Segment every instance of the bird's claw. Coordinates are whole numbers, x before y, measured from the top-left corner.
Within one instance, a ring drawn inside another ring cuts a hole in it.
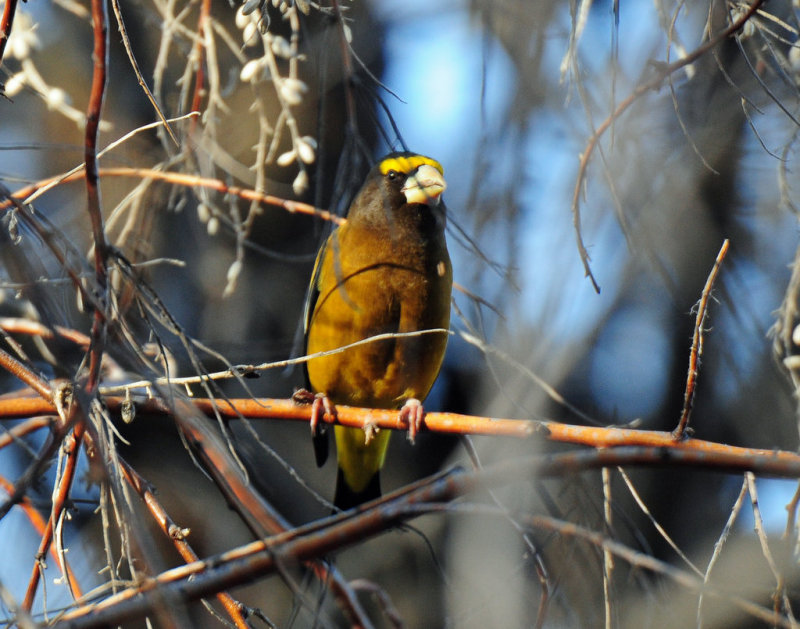
[[[424,409],[420,401],[414,398],[409,398],[400,410],[400,420],[408,423],[408,438],[412,445],[423,426],[424,416]]]
[[[328,396],[323,393],[317,393],[313,399],[311,412],[310,425],[312,437],[317,435],[321,429],[320,426],[323,425],[322,419],[326,414],[335,419],[337,415],[335,406]]]
[[[299,388],[294,390],[291,398],[293,403],[297,405],[306,405],[311,404],[316,396],[313,392],[305,388]]]
[[[293,394],[292,399],[295,404],[306,405],[311,403],[311,411],[310,426],[312,437],[316,436],[321,433],[324,426],[323,418],[326,413],[333,418],[336,418],[336,410],[335,406],[325,393],[313,393],[305,389],[298,389]]]
[[[363,426],[363,430],[365,434],[365,446],[370,444],[380,430],[380,429],[375,423],[369,422]]]

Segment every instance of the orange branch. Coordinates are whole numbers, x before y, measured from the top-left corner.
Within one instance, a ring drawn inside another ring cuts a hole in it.
[[[51,545],[50,553],[54,560],[61,570],[63,575],[68,582],[70,589],[75,597],[79,598],[83,596],[78,580],[65,558],[62,563],[62,558]],[[42,516],[27,497],[24,497],[16,504],[23,510],[31,524],[40,536],[44,536],[46,529],[46,522]],[[14,494],[14,485],[4,478],[0,477],[0,487],[9,495]]]
[[[7,43],[10,38],[12,28],[17,6],[17,0],[6,0],[2,16],[0,16],[0,63],[2,61]]]
[[[50,516],[42,536],[26,594],[21,607],[28,612],[32,609],[41,574],[39,567],[39,562],[50,550],[56,523],[61,517],[67,504],[69,493],[77,471],[78,461],[78,456],[83,439],[85,424],[81,421],[77,421],[72,434],[66,437],[62,446],[68,448],[68,455],[52,507]]]
[[[685,390],[683,410],[677,428],[673,431],[673,435],[676,440],[682,440],[686,435],[692,408],[699,369],[699,364],[703,351],[703,327],[706,319],[708,303],[713,285],[720,269],[721,264],[729,248],[729,240],[725,238],[702,292],[701,298],[698,306],[689,361],[689,366]]]
[[[203,0],[200,9],[200,14],[198,22],[197,36],[193,53],[190,57],[196,63],[195,82],[193,93],[192,102],[190,106],[190,111],[200,111],[202,100],[206,90],[205,85],[205,52],[204,39],[207,34],[211,4],[210,0]],[[190,124],[193,132],[196,127],[198,122],[198,117],[193,117]]]
[[[92,229],[94,254],[94,264],[99,302],[94,308],[89,353],[89,367],[86,389],[91,396],[95,393],[100,377],[101,360],[105,350],[107,316],[107,274],[108,250],[103,219],[97,158],[97,144],[103,104],[107,88],[108,40],[108,26],[105,0],[91,0],[94,39],[92,83],[86,119],[84,157],[87,194],[87,206]]]
[[[309,561],[346,548],[421,514],[446,511],[450,502],[475,490],[533,478],[545,478],[615,466],[698,466],[704,458],[696,453],[672,451],[661,448],[634,447],[585,451],[510,460],[476,471],[455,470],[421,481],[353,510],[308,524],[269,538],[253,542],[207,559],[166,571],[152,579],[120,592],[97,603],[67,612],[54,626],[82,629],[112,625],[143,616],[158,606],[165,598],[185,601],[198,599],[279,570],[282,561]],[[745,609],[756,617],[774,619],[770,611],[750,602]],[[736,457],[718,457],[717,464],[721,469],[740,470]],[[793,468],[800,475],[800,460]],[[697,587],[705,587],[695,579]]]
[[[157,499],[146,481],[132,468],[120,458],[122,473],[129,484],[138,493],[161,530],[172,542],[178,552],[188,564],[200,559],[186,540],[187,532],[178,527]],[[243,616],[243,606],[225,591],[216,594],[217,598],[223,606],[237,628],[242,629],[247,629],[251,626]]]
[[[197,410],[191,407],[189,403],[182,400],[176,400],[175,414],[176,422],[192,450],[221,492],[255,535],[260,538],[285,532],[292,527],[254,488],[231,455],[227,446],[209,424],[197,416]],[[313,561],[307,565],[321,583],[328,586],[354,629],[369,627],[367,617],[350,586],[335,566],[322,561]]]
[[[31,370],[31,369],[5,351],[0,348],[0,366],[36,392],[40,396],[51,403],[53,396],[53,390],[49,383]]]
[[[446,434],[463,434],[528,438],[535,437],[550,441],[600,448],[609,448],[623,446],[648,446],[709,455],[730,455],[741,458],[768,459],[774,464],[791,466],[800,465],[800,454],[789,451],[740,447],[693,438],[677,442],[671,432],[642,430],[611,427],[595,427],[534,420],[493,418],[449,413],[430,412],[425,414],[423,431]],[[214,416],[214,408],[223,418],[273,419],[309,422],[311,414],[311,405],[299,405],[289,399],[255,398],[220,400],[196,398],[190,400],[195,408],[209,417]],[[400,420],[399,412],[336,405],[337,418],[325,414],[322,419],[325,423],[360,428],[370,425],[382,429],[408,431],[407,422]],[[53,413],[55,407],[41,398],[0,398],[0,419],[16,418]],[[171,415],[168,405],[153,398],[135,403],[137,415]],[[103,400],[111,412],[119,412],[125,399],[121,396],[109,396]]]
[[[38,417],[32,417],[28,420],[8,430],[3,431],[0,435],[0,450],[26,435],[44,428],[51,428],[55,422],[53,416],[40,416]]]
[[[289,200],[242,187],[230,185],[218,179],[201,177],[183,173],[161,171],[143,168],[117,167],[119,168],[101,168],[97,171],[100,177],[129,177],[141,179],[151,179],[191,188],[196,187],[209,188],[226,195],[236,196],[244,200],[253,201],[282,208],[289,212],[315,216],[337,224],[343,223],[344,219],[310,204]],[[78,181],[85,177],[85,172],[81,170],[70,174],[49,178],[18,190],[11,195],[13,199],[24,203],[24,199],[43,187]],[[12,201],[1,201],[0,211],[12,205]]]

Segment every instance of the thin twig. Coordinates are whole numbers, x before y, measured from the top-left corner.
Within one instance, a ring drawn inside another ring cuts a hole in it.
[[[356,116],[355,101],[353,92],[354,86],[353,78],[354,74],[350,46],[345,32],[346,26],[338,0],[332,0],[332,5],[333,9],[339,29],[339,43],[341,48],[341,52],[343,71],[345,79],[344,82],[345,100],[347,115],[347,132],[354,135],[357,133],[356,126]]]
[[[703,574],[680,548],[653,515],[641,497],[629,476],[622,467],[617,469],[626,484],[630,493],[639,507],[659,534],[676,553],[689,567],[696,574],[702,578]]]
[[[579,254],[584,267],[585,275],[589,277],[596,291],[599,292],[599,286],[591,270],[590,257],[584,243],[581,226],[580,203],[585,184],[586,174],[591,157],[602,136],[623,113],[644,94],[660,87],[666,78],[678,70],[693,63],[726,39],[740,30],[766,0],[754,0],[753,4],[725,29],[689,54],[671,64],[661,67],[654,78],[637,86],[628,97],[622,100],[615,109],[597,128],[587,142],[583,152],[580,156],[578,172],[572,198],[573,225],[575,229]]]
[[[754,527],[766,562],[776,582],[773,598],[774,609],[776,614],[781,612],[794,622],[791,604],[786,589],[786,580],[784,574],[779,568],[770,549],[759,505],[755,477],[751,472],[746,472],[745,478],[753,509]]]
[[[616,541],[584,527],[547,516],[529,516],[528,521],[531,526],[559,533],[563,536],[570,536],[585,540],[613,553],[637,568],[649,570],[667,577],[680,585],[729,601],[746,613],[772,626],[779,626],[793,629],[794,625],[791,620],[779,616],[770,610],[739,596],[727,595],[722,591],[705,584],[695,575],[690,572],[678,569],[656,558],[634,550]]]
[[[60,232],[56,231],[46,217],[41,214],[35,212],[33,208],[17,199],[0,183],[0,198],[5,199],[0,202],[0,211],[4,210],[11,206],[15,206],[17,218],[31,229],[46,245],[59,265],[60,269],[66,274],[79,294],[82,301],[85,305],[95,308],[95,313],[101,313],[101,309],[98,308],[99,302],[93,291],[88,290],[81,279],[81,275],[70,262],[70,256],[80,255],[73,245]]]
[[[119,4],[119,0],[111,0],[112,7],[114,11],[123,45],[132,67],[137,78],[138,82],[167,132],[169,136],[178,147],[179,142],[172,130],[162,110],[146,82],[139,67],[138,62],[133,52],[127,30],[124,22]]]
[[[81,163],[65,173],[48,179],[43,184],[39,183],[35,184],[35,192],[24,197],[26,205],[31,203],[39,197],[60,184],[69,181],[74,181],[85,176],[84,172],[85,164]],[[139,126],[106,145],[102,150],[97,153],[97,157],[100,158],[125,143],[138,134],[151,129],[161,129],[165,124],[159,121]],[[170,124],[183,121],[201,115],[197,112],[191,112],[184,115],[171,118],[165,121]],[[101,177],[105,175],[104,170],[100,169]],[[21,195],[21,191],[15,195]]]
[[[729,248],[729,240],[725,239],[705,284],[697,308],[697,312],[689,361],[689,366],[684,398],[683,408],[679,423],[673,432],[673,436],[677,440],[684,439],[687,435],[687,429],[692,409],[698,374],[699,364],[703,351],[703,334],[708,304],[713,286],[723,260]]]
[[[51,458],[61,445],[65,437],[77,421],[79,414],[79,405],[72,402],[72,387],[63,382],[52,396],[53,400],[41,398],[28,398],[29,401],[35,399],[45,403],[51,407],[50,413],[58,413],[59,419],[51,424],[51,433],[33,460],[14,484],[13,490],[6,501],[0,504],[0,520],[2,520],[12,507],[24,498],[29,488],[40,479],[45,468],[50,464]],[[29,420],[26,425],[31,426],[34,420]],[[15,398],[18,400],[26,398]]]
[[[291,213],[297,213],[317,217],[335,224],[343,224],[346,220],[326,210],[317,208],[311,204],[285,199],[246,188],[230,185],[221,180],[182,173],[159,171],[154,169],[120,167],[116,168],[102,168],[98,170],[99,177],[131,177],[145,179],[152,179],[191,188],[197,187],[213,189],[224,195],[233,195],[243,199],[280,207]],[[68,176],[59,176],[46,179],[16,191],[12,195],[14,199],[24,199],[42,187],[56,181],[60,183],[68,183],[85,178],[85,172],[81,170]],[[6,209],[11,201],[0,201],[0,210]]]
[[[205,49],[203,42],[206,36],[208,28],[211,2],[208,0],[202,0],[198,21],[197,34],[195,41],[194,48],[189,58],[191,63],[195,65],[195,75],[194,88],[190,110],[193,111],[200,111],[201,103],[206,91],[205,78]],[[195,130],[198,123],[198,118],[193,118],[190,124],[191,133]]]
[[[45,416],[33,417],[21,423],[16,425],[0,434],[0,449],[4,448],[22,438],[22,437],[37,431],[43,428],[52,428],[55,422],[54,416],[50,415]]]
[[[243,375],[256,374],[263,371],[278,369],[305,363],[317,358],[338,354],[352,348],[382,341],[404,338],[413,338],[433,334],[437,335],[452,334],[445,328],[433,328],[411,332],[378,334],[343,346],[328,350],[293,358],[254,365],[238,365],[230,367],[226,370],[185,377],[164,377],[153,380],[139,380],[120,385],[114,385],[101,388],[101,393],[105,395],[122,392],[130,392],[139,389],[148,389],[156,385],[163,385],[184,386],[196,384],[204,384],[210,381],[233,379],[240,380]]]
[[[8,626],[16,626],[22,629],[36,629],[42,626],[35,621],[29,613],[18,605],[16,599],[4,585],[0,582],[0,600],[5,608],[10,611],[12,619],[3,618],[8,621]]]
[[[786,507],[787,513],[787,522],[783,537],[786,541],[790,540],[796,525],[798,506],[800,503],[800,482],[798,485],[792,498]]]
[[[541,629],[546,619],[553,587],[544,557],[531,535],[527,533],[515,518],[511,511],[490,488],[488,493],[495,505],[506,512],[506,518],[513,528],[518,531],[533,560],[541,589],[540,600],[535,623],[532,625],[532,629]],[[475,471],[482,469],[482,465],[477,450],[468,435],[462,435],[461,442],[470,460]]]
[[[603,586],[605,629],[612,629],[613,625],[612,586],[611,580],[613,575],[614,563],[613,554],[609,548],[603,546]],[[613,528],[611,500],[612,500],[611,487],[611,480],[610,469],[606,467],[601,470],[603,493],[603,518],[604,535],[610,538]]]
[[[746,478],[742,484],[739,494],[732,508],[727,521],[719,537],[714,546],[714,551],[704,574],[702,575],[704,584],[709,584],[711,573],[721,555],[721,551],[731,532],[741,510],[747,491],[748,484]],[[702,625],[702,610],[704,599],[704,595],[701,591],[698,601],[697,618],[697,628],[701,629]]]

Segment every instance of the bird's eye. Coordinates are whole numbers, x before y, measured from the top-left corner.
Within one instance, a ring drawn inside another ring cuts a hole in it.
[[[400,176],[398,172],[394,170],[390,170],[387,174],[388,179],[393,182],[397,180]]]

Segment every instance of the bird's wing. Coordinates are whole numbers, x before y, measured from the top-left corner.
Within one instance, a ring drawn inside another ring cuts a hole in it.
[[[304,351],[306,348],[306,342],[311,319],[315,305],[319,296],[318,281],[321,266],[330,238],[320,247],[316,257],[312,273],[305,300],[303,317],[304,317],[303,331],[304,337]]]
[[[303,318],[303,355],[307,355],[307,342],[310,323],[319,294],[318,281],[321,266],[330,238],[319,248],[305,299]],[[327,433],[323,430],[319,430],[312,438],[317,467],[323,467],[329,455],[329,439]],[[302,362],[306,390],[312,390],[308,373],[307,362]]]

